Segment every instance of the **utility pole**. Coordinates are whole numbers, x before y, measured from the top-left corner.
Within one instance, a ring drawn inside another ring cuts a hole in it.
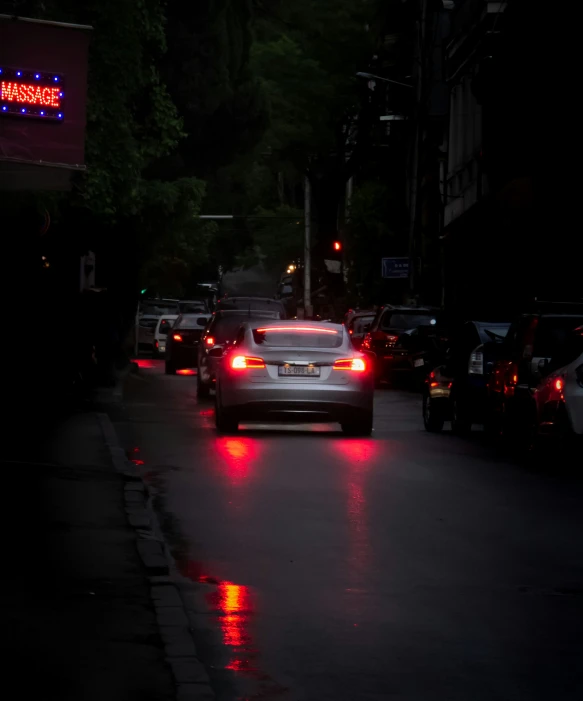
[[[416,78],[415,85],[416,89],[415,112],[415,133],[413,151],[411,175],[410,206],[409,259],[409,294],[412,299],[417,295],[419,283],[417,273],[418,243],[422,209],[421,194],[421,182],[422,174],[420,164],[421,164],[425,119],[426,41],[427,7],[427,0],[419,0],[419,13],[417,23],[415,60]]]
[[[311,186],[309,177],[306,173],[304,180],[304,210],[305,224],[304,247],[304,296],[303,300],[304,304],[304,315],[310,318],[313,314],[311,299]]]

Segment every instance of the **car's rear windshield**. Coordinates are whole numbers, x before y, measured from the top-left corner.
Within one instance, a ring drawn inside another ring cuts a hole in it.
[[[248,321],[248,317],[242,317],[238,315],[231,316],[216,318],[209,329],[209,335],[215,339],[215,344],[219,345],[232,342],[235,338],[238,330],[243,322]]]
[[[160,323],[159,330],[168,329],[172,327],[175,321],[175,319],[168,319],[164,318],[160,320]]]
[[[185,329],[203,329],[206,325],[210,316],[202,316],[199,314],[195,314],[191,315],[183,315],[176,326]]]
[[[399,329],[406,330],[410,330],[422,325],[432,325],[436,323],[436,318],[433,314],[425,312],[414,312],[394,311],[396,312],[385,313],[381,320],[381,330]]]
[[[583,317],[568,316],[546,317],[542,316],[539,321],[536,329],[533,352],[534,357],[551,357],[559,352],[572,337],[572,333],[575,329],[583,324]]]
[[[505,338],[509,330],[510,324],[496,324],[498,325],[486,326],[482,326],[478,327],[478,331],[481,343],[484,343],[492,341],[498,341]]]
[[[374,314],[369,316],[356,317],[350,324],[353,332],[353,334],[359,335],[364,333],[364,329],[366,325],[371,324],[374,319]]]
[[[226,310],[265,311],[269,311],[278,312],[282,319],[286,310],[280,302],[275,300],[242,299],[238,299],[234,299],[220,300],[216,309],[221,311]]]
[[[253,336],[256,344],[271,347],[300,348],[316,348],[333,349],[342,346],[342,332],[334,329],[323,328],[321,329],[314,329],[311,327],[295,328],[281,327],[259,327],[253,329]]]

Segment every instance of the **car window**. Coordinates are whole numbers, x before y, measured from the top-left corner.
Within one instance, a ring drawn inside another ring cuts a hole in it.
[[[353,334],[359,335],[364,333],[364,329],[366,325],[371,324],[374,319],[374,315],[369,316],[356,317],[350,324],[351,329],[352,327]]]
[[[382,316],[380,326],[381,330],[386,331],[393,329],[408,330],[413,329],[421,325],[431,325],[436,323],[436,316],[428,312],[400,311],[387,310]]]
[[[157,317],[156,319],[140,319],[139,324],[140,327],[150,329],[155,329],[157,325],[158,321]]]
[[[188,315],[184,314],[178,321],[177,324],[177,328],[190,329],[198,329],[202,330],[208,322],[209,317],[198,314]]]
[[[282,319],[285,312],[285,310],[281,302],[274,300],[240,299],[234,298],[232,299],[220,300],[217,305],[217,311],[227,310],[260,311],[270,311],[279,313]]]
[[[579,326],[583,324],[583,317],[546,317],[542,316],[539,320],[535,336],[533,353],[534,357],[545,357],[549,358],[561,352],[565,347],[572,336],[574,330]]]
[[[509,325],[494,325],[490,326],[483,326],[479,327],[480,342],[484,343],[497,340],[505,339],[508,333],[509,329]],[[497,338],[493,338],[493,336]]]
[[[233,342],[243,321],[239,315],[233,315],[235,316],[215,317],[208,330],[208,334],[215,339],[215,344],[219,345]]]
[[[175,321],[174,319],[161,319],[159,327],[159,331],[161,331],[165,329],[169,330],[173,325]]]
[[[323,328],[307,330],[307,326],[303,329],[286,327],[269,327],[265,328],[259,327],[253,329],[253,337],[256,344],[271,347],[300,348],[322,348],[331,349],[341,347],[343,338],[342,332],[334,329]]]

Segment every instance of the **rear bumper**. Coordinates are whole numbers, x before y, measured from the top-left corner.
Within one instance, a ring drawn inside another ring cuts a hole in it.
[[[185,367],[196,367],[197,364],[198,350],[196,346],[184,347],[173,346],[166,355],[166,359],[178,368]]]
[[[367,379],[359,387],[354,385],[323,385],[319,387],[306,384],[289,387],[289,383],[253,383],[237,384],[229,382],[220,383],[218,389],[223,408],[234,410],[241,417],[251,419],[262,419],[304,422],[358,420],[359,416],[365,417],[373,411],[373,386],[371,380]]]

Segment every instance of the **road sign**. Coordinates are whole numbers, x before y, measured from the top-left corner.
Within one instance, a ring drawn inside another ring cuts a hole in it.
[[[409,259],[406,257],[396,257],[392,258],[382,258],[382,278],[393,279],[406,279],[409,275]]]

